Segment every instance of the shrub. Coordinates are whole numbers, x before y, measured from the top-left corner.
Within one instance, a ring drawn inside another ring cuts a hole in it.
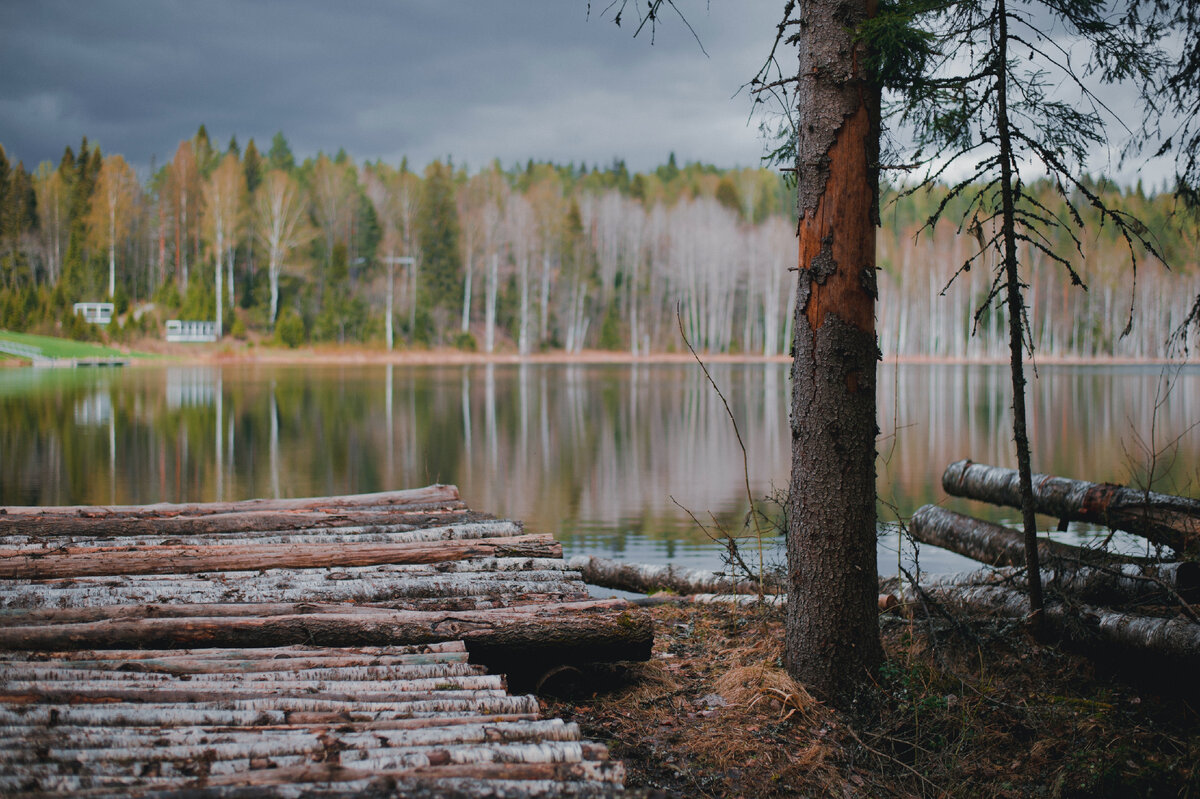
[[[291,348],[295,348],[301,345],[305,339],[305,331],[303,321],[297,312],[290,308],[284,310],[276,324],[274,334],[275,342]]]

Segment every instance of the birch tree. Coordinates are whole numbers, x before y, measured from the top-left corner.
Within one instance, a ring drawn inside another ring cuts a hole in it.
[[[205,183],[203,189],[206,211],[206,228],[214,262],[215,317],[217,334],[221,338],[224,329],[223,310],[226,292],[224,288],[223,259],[229,258],[228,270],[229,274],[228,288],[232,293],[232,252],[245,195],[245,177],[240,161],[234,153],[227,153]]]
[[[116,249],[126,236],[129,230],[140,188],[133,170],[121,155],[112,155],[104,158],[97,180],[87,220],[89,239],[97,249],[107,250],[108,262],[107,296],[111,298],[115,295],[116,279]]]
[[[297,182],[285,171],[276,168],[266,175],[256,194],[255,215],[255,232],[261,242],[267,250],[270,297],[268,320],[273,330],[278,311],[279,277],[292,250],[310,241],[315,233],[306,221],[307,210]]]

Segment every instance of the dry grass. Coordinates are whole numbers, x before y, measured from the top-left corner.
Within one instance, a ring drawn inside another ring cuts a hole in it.
[[[589,736],[605,741],[630,770],[629,785],[689,797],[881,796],[1091,797],[1200,796],[1200,715],[1179,696],[1156,696],[1100,671],[1088,660],[1033,643],[1017,628],[975,619],[967,633],[942,621],[891,622],[883,629],[888,661],[853,717],[839,714],[814,699],[781,668],[781,620],[756,610],[701,606],[655,608],[656,640],[653,660],[637,666],[627,687],[568,702],[553,702],[549,712],[579,722]]]

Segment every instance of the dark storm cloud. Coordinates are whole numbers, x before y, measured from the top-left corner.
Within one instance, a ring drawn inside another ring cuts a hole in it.
[[[589,21],[586,0],[474,0],[470,2],[378,0],[334,4],[323,0],[174,2],[38,2],[6,3],[0,19],[0,145],[29,166],[59,157],[65,145],[76,146],[83,135],[141,165],[170,158],[178,142],[204,123],[219,147],[234,133],[243,145],[253,136],[264,151],[275,131],[282,129],[299,157],[343,147],[356,158],[395,161],[406,154],[416,164],[447,155],[476,167],[496,156],[506,165],[529,158],[595,163],[622,156],[635,168],[653,167],[674,150],[681,160],[702,160],[727,166],[755,164],[761,151],[745,95],[731,96],[756,70],[769,47],[779,9],[774,3],[681,3],[709,54],[707,58],[678,19],[665,20],[651,45],[649,29],[635,40],[628,20],[620,30],[593,4]]]

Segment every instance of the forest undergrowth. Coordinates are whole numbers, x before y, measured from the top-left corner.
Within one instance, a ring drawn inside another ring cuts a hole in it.
[[[547,713],[579,723],[588,738],[604,741],[629,770],[626,785],[656,795],[698,797],[867,796],[900,797],[1183,797],[1200,795],[1200,689],[1094,661],[1029,637],[1018,622],[966,616],[961,610],[931,617],[884,616],[880,624],[887,660],[851,713],[840,713],[815,700],[782,669],[782,610],[665,604],[652,609],[656,619],[654,655],[648,663],[631,666],[616,683],[588,679],[588,692],[545,701]]]

